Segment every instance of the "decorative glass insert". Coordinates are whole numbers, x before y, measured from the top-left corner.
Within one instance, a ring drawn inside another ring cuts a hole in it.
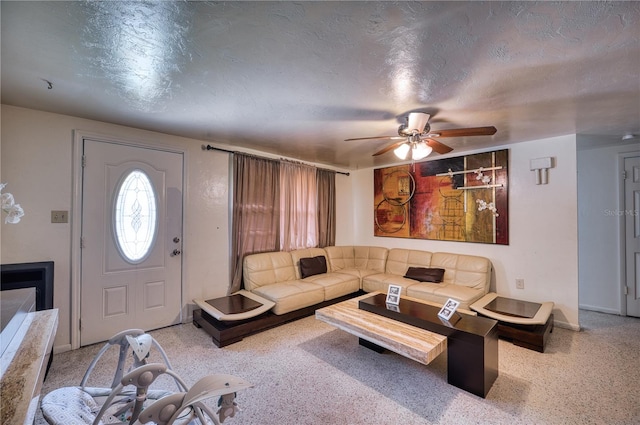
[[[143,170],[135,169],[124,178],[117,191],[114,213],[114,221],[115,237],[119,250],[127,260],[134,263],[141,262],[149,253],[156,236],[157,226],[157,209],[156,194],[149,178]]]

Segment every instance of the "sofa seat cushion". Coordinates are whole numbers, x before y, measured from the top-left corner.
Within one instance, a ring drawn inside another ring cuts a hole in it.
[[[437,303],[442,305],[450,298],[454,299],[460,302],[459,308],[469,309],[470,305],[485,295],[482,290],[475,288],[471,288],[455,284],[435,283],[424,282],[411,285],[407,290],[407,296]]]
[[[307,281],[295,280],[290,281],[261,286],[251,291],[258,295],[276,303],[272,310],[275,314],[280,315],[302,308],[323,302],[325,295],[324,287]]]
[[[324,273],[310,276],[302,280],[305,282],[310,282],[314,284],[322,286],[324,289],[324,300],[330,300],[359,291],[360,287],[360,279],[356,276],[344,273]]]
[[[366,292],[370,292],[379,291],[384,293],[388,293],[388,286],[391,284],[396,285],[401,287],[401,295],[407,295],[407,288],[413,285],[422,285],[422,283],[395,274],[383,273],[377,273],[363,278],[362,283],[362,289]]]

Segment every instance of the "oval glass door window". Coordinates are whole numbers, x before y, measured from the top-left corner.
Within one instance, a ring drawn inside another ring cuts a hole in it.
[[[157,228],[157,209],[156,194],[149,178],[142,170],[137,169],[130,172],[122,181],[116,193],[116,200],[114,208],[114,221],[115,237],[119,250],[126,260],[133,263],[138,263],[144,260],[149,253],[155,239]]]

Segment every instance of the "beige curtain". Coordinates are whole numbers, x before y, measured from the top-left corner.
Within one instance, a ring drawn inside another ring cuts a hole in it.
[[[235,153],[233,168],[233,199],[232,222],[232,247],[231,268],[232,276],[229,294],[242,289],[242,268],[244,256],[251,253],[274,251],[279,250],[279,216],[280,202],[279,169],[280,165],[278,161],[255,157],[245,154]]]
[[[297,249],[317,246],[317,195],[316,168],[308,165],[285,161],[281,161],[280,166],[280,250],[289,251]]]
[[[335,186],[335,172],[330,170],[318,169],[317,174],[317,247],[335,246],[336,221]]]

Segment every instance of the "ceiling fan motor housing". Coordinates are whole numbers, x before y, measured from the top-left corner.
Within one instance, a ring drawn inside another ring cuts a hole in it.
[[[402,136],[407,136],[417,134],[425,134],[430,131],[430,127],[429,122],[430,114],[419,112],[413,112],[409,114],[406,120],[406,123],[401,125],[398,129],[398,134]]]

